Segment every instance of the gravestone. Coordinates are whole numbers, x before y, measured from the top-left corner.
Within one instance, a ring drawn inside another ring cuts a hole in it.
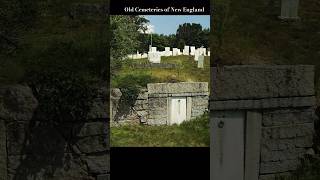
[[[144,53],[143,53],[141,57],[142,58],[148,58],[148,54]]]
[[[149,52],[148,54],[148,58],[149,62],[154,63],[160,63],[161,61],[161,56],[160,52]]]
[[[185,46],[183,50],[183,55],[189,55],[189,46]]]
[[[206,55],[206,48],[201,47],[200,49],[199,47],[200,55]]]
[[[198,58],[198,62],[197,67],[200,68],[204,68],[204,56],[202,55],[201,54]]]
[[[207,54],[207,56],[210,56],[210,51],[208,51]]]
[[[175,56],[179,55],[179,53],[178,48],[173,48],[172,55]]]
[[[182,55],[182,53],[180,49],[178,49],[178,55]]]
[[[150,53],[151,52],[157,52],[157,47],[151,47]]]
[[[165,51],[163,52],[163,56],[172,56],[172,51],[170,51],[170,47],[165,47]]]
[[[200,54],[199,50],[198,48],[195,52],[194,59],[196,61],[198,61]]]
[[[282,19],[299,19],[298,14],[299,0],[282,0],[281,3],[281,14],[279,18]]]
[[[196,51],[195,46],[190,46],[190,55],[194,55],[195,53],[195,49]]]

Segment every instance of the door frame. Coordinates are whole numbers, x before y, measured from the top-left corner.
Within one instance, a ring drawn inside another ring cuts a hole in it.
[[[167,125],[172,125],[171,118],[171,102],[173,98],[185,98],[186,100],[186,121],[190,120],[191,119],[192,103],[192,97],[182,96],[171,96],[167,98]]]

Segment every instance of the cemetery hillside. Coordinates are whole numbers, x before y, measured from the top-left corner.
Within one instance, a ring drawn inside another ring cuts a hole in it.
[[[212,5],[216,7],[216,14],[212,19],[211,27],[213,31],[211,38],[211,46],[216,53],[220,56],[222,63],[226,65],[238,64],[309,64],[316,65],[317,70],[316,75],[318,80],[320,67],[320,11],[320,2],[315,0],[305,0],[299,2],[299,9],[298,13],[299,19],[295,20],[282,20],[278,17],[280,14],[281,1],[275,0],[242,1],[220,0],[215,0]]]
[[[176,31],[172,34],[166,35],[153,32],[149,27],[153,25],[143,16],[111,16],[111,31],[113,32],[111,48],[111,118],[111,140],[112,146],[172,146],[176,147],[191,146],[209,146],[208,95],[209,95],[210,67],[209,29],[203,28],[199,23],[183,23],[178,25]],[[170,20],[170,16],[164,17]]]

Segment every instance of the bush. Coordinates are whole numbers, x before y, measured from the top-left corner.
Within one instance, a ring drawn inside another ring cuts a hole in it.
[[[121,102],[119,103],[123,103],[130,107],[134,105],[136,99],[142,87],[146,87],[148,83],[154,82],[156,80],[150,75],[145,73],[142,73],[138,74],[126,74],[115,78],[112,82],[112,87],[115,88],[119,88],[122,93]]]

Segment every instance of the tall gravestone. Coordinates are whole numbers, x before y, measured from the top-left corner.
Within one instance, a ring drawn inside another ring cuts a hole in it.
[[[198,49],[196,50],[195,51],[194,60],[197,61],[198,61],[200,55],[200,51]]]
[[[175,56],[179,55],[178,48],[173,48],[172,53],[173,56]]]
[[[281,0],[281,13],[280,18],[283,19],[299,19],[298,15],[299,1],[300,0]]]
[[[204,68],[204,57],[205,56],[201,55],[198,57],[198,61],[197,66],[199,68]]]
[[[194,55],[195,54],[195,50],[196,50],[195,46],[190,46],[190,55]]]
[[[189,46],[185,46],[183,50],[183,55],[189,55]]]

